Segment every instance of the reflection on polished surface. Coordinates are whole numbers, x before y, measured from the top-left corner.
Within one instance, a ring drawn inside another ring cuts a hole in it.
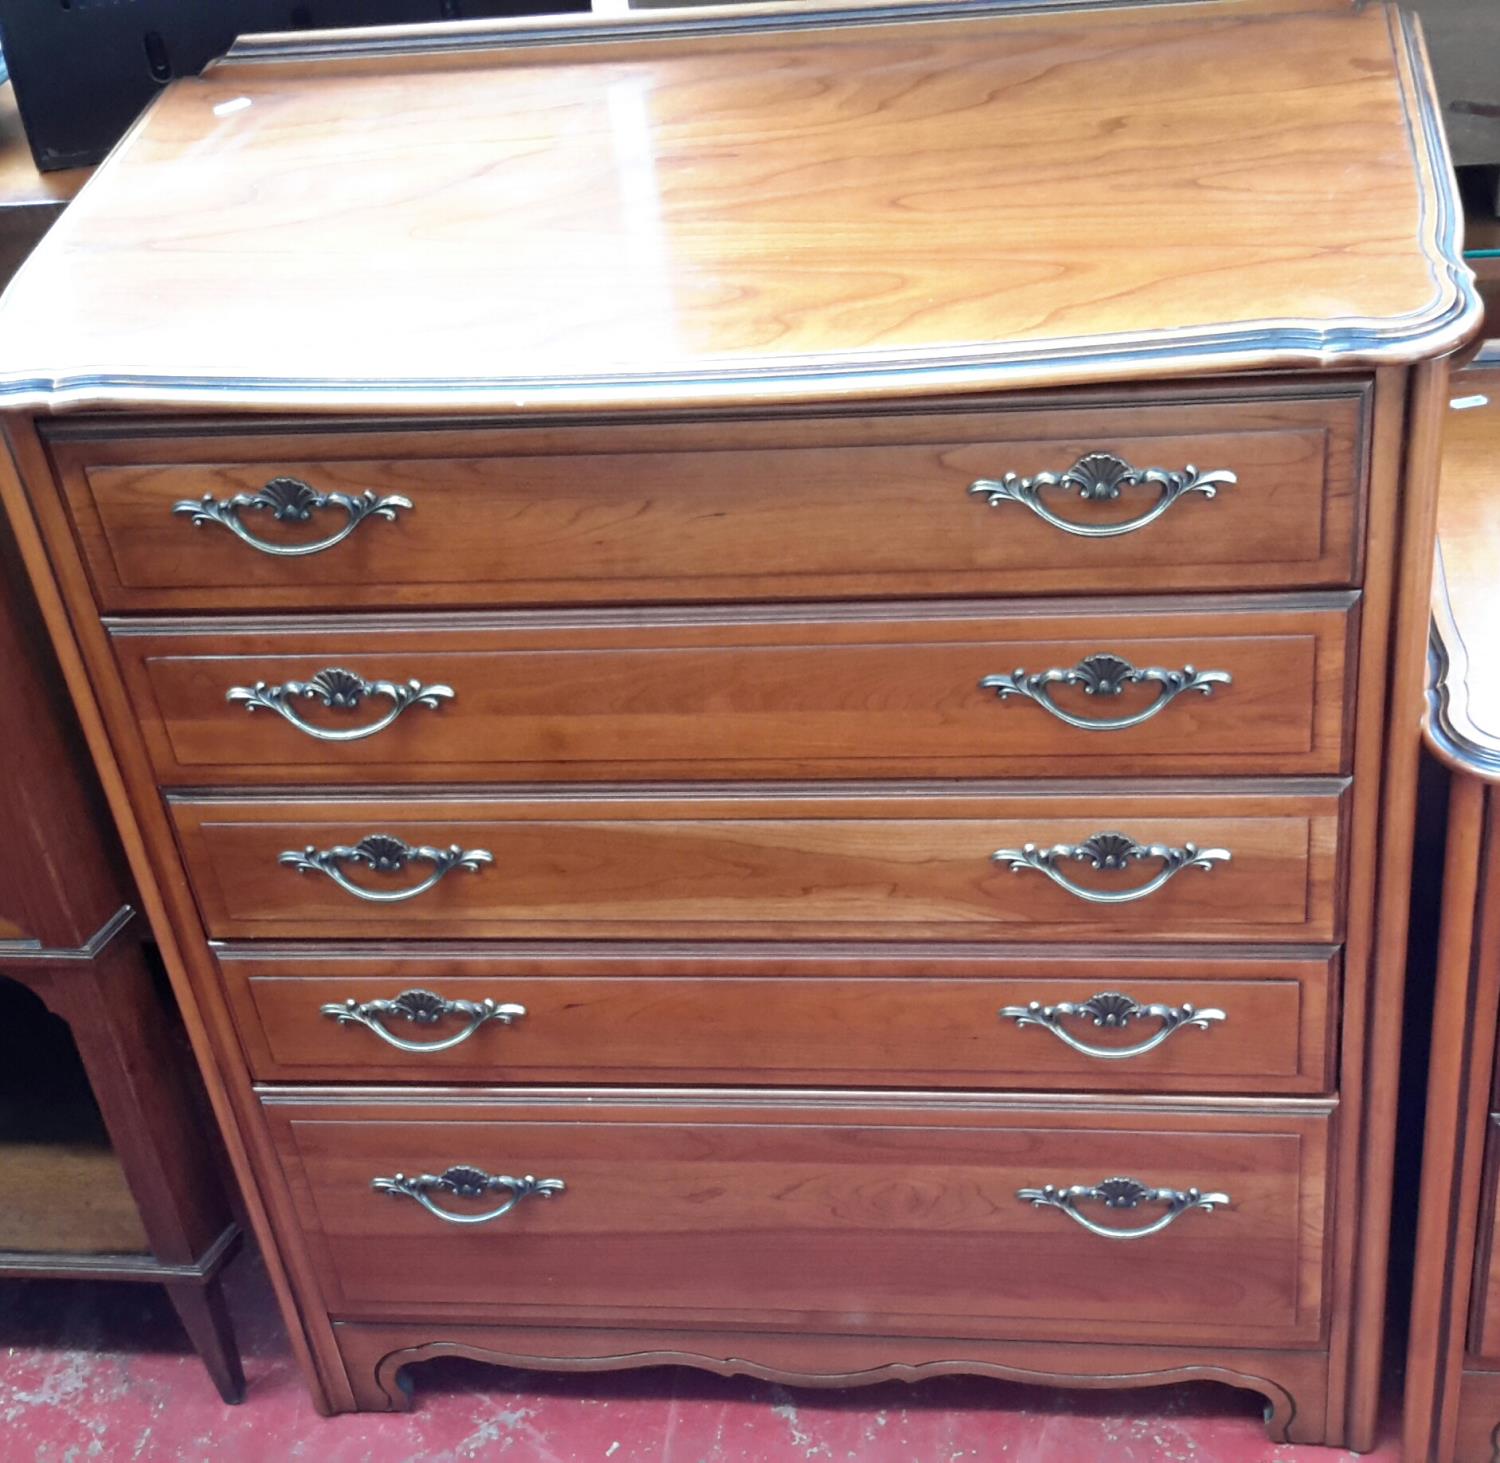
[[[792,29],[653,37],[661,12],[623,19],[633,39],[481,45],[424,56],[378,52],[267,65],[255,49],[171,90],[33,263],[32,287],[0,311],[0,373],[17,385],[50,379],[64,359],[85,400],[156,380],[186,400],[200,381],[298,404],[298,382],[351,383],[398,402],[443,380],[483,405],[639,396],[667,377],[678,399],[760,393],[776,380],[802,394],[878,389],[867,374],[930,368],[927,389],[1111,376],[1296,360],[1329,348],[1409,359],[1416,341],[1462,336],[1469,306],[1452,266],[1452,223],[1434,137],[1408,132],[1402,94],[1411,43],[1382,10],[1318,0],[1267,8],[1229,0],[1207,25],[1194,8],[984,14],[897,24],[800,17]]]

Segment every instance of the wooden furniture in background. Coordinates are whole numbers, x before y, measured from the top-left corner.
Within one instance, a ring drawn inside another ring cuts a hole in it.
[[[23,1050],[8,1054],[0,1084],[0,1174],[7,1193],[0,1220],[0,1277],[73,1276],[162,1283],[221,1395],[238,1402],[245,1383],[221,1289],[220,1272],[239,1240],[203,1130],[204,1112],[186,1077],[187,1057],[142,948],[143,922],[133,914],[129,884],[109,830],[110,821],[11,543],[0,540],[0,664],[5,665],[6,695],[0,698],[0,806],[5,807],[5,837],[0,842],[0,980],[21,984],[69,1026],[90,1090],[73,1094],[38,1079],[23,1048],[39,1041],[36,1013],[12,999],[5,1002],[6,1042]]]
[[[35,167],[25,137],[10,83],[0,84],[0,280],[8,281],[44,233],[57,220],[93,170],[74,169],[42,175]]]
[[[1421,1185],[1416,1276],[1407,1371],[1405,1454],[1410,1463],[1493,1463],[1500,1458],[1500,1347],[1496,1343],[1500,1266],[1495,1201],[1500,1182],[1500,1083],[1496,1044],[1500,997],[1500,819],[1500,660],[1493,648],[1500,633],[1500,588],[1495,569],[1500,547],[1500,351],[1489,348],[1473,366],[1453,376],[1440,499],[1438,571],[1434,582],[1432,655],[1426,731],[1429,747],[1452,770]]]
[[[1396,1074],[1437,448],[1451,353],[1480,319],[1417,31],[1392,8],[1336,0],[1229,0],[1229,4],[802,6],[256,39],[163,96],[44,245],[0,312],[0,392],[16,471],[0,479],[222,1116],[313,1395],[326,1410],[405,1407],[401,1369],[438,1354],[570,1370],[672,1362],[822,1386],[959,1371],[1110,1387],[1209,1377],[1262,1392],[1277,1437],[1370,1445],[1379,1390]]]
[[[141,941],[146,937],[98,784],[13,543],[0,534],[0,662],[6,690],[0,701],[0,805],[6,812],[0,844],[0,1163],[0,1278],[71,1277],[162,1283],[220,1393],[228,1401],[240,1401],[245,1383],[222,1293],[220,1271],[240,1241],[204,1131],[202,1104],[190,1081],[189,1057]],[[68,175],[39,176],[19,135],[9,87],[0,89],[0,277],[8,276],[56,218],[83,179]],[[43,1008],[66,1023],[72,1043],[50,1029]]]

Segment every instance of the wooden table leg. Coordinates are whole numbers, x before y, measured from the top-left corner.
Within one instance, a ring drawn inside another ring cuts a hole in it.
[[[136,932],[116,938],[118,919],[97,946],[72,952],[10,952],[0,963],[5,975],[30,988],[50,1011],[68,1024],[124,1177],[137,1205],[150,1254],[112,1267],[85,1256],[73,1268],[104,1278],[152,1279],[155,1268],[202,1362],[226,1403],[243,1400],[245,1381],[222,1291],[220,1269],[237,1246],[238,1238],[171,1027]],[[66,1274],[67,1256],[39,1256],[27,1269]]]
[[[242,1402],[245,1392],[245,1377],[219,1275],[205,1281],[170,1281],[164,1286],[191,1341],[224,1401],[230,1404]]]

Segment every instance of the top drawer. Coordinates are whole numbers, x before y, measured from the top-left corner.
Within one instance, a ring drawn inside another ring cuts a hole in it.
[[[51,449],[101,603],[106,610],[318,608],[1025,593],[1347,585],[1358,581],[1357,527],[1366,391],[1350,383],[1318,389],[1264,386],[1229,400],[1191,389],[1114,404],[1049,405],[587,425],[394,428],[132,429],[94,419],[50,427]]]

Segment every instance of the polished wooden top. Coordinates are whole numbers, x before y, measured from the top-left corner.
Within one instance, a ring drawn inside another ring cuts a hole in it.
[[[244,43],[202,77],[173,83],[83,192],[0,305],[0,399],[27,405],[107,404],[472,410],[772,401],[971,390],[1285,366],[1410,361],[1458,346],[1479,318],[1459,249],[1459,220],[1415,26],[1385,4],[1337,0],[1208,0],[1168,5],[1087,0],[969,0],[959,4],[721,9],[302,35]]]
[[[1436,571],[1434,579],[1431,672],[1426,728],[1429,745],[1444,759],[1466,771],[1500,782],[1500,341],[1487,346],[1474,365],[1452,377],[1452,405],[1445,433]]]

